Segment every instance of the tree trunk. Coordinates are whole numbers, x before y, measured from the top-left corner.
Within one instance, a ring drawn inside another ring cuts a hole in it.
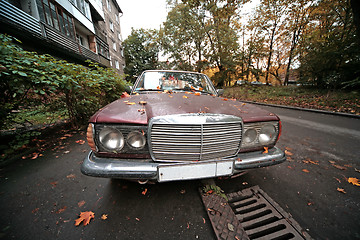
[[[269,57],[268,58],[266,71],[265,80],[267,86],[268,84],[269,72],[271,64],[271,60],[273,49],[273,45],[275,33],[277,25],[277,24],[275,21],[271,36],[270,41]]]

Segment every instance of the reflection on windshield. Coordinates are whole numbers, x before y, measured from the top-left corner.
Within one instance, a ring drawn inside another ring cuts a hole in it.
[[[205,75],[193,73],[175,72],[158,72],[152,71],[150,72],[145,72],[142,76],[134,90],[135,92],[150,91],[161,91],[165,90],[172,91],[197,91],[210,94],[215,94],[214,90],[212,86],[208,81]]]

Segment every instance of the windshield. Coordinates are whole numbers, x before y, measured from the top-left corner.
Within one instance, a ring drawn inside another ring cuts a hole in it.
[[[194,91],[201,92],[205,94],[212,94],[216,95],[216,92],[212,84],[209,79],[205,75],[201,74],[186,72],[181,72],[159,71],[147,71],[142,74],[140,78],[135,85],[134,92],[158,91],[165,91],[163,90],[172,91]]]

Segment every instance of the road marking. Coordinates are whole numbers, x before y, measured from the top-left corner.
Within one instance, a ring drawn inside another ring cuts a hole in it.
[[[280,119],[284,122],[286,123],[286,122],[312,129],[313,129],[328,133],[332,133],[338,135],[348,135],[354,138],[360,139],[360,131],[355,130],[353,129],[349,129],[340,127],[336,127],[336,126],[319,123],[312,121],[295,118],[291,117],[283,116],[279,115]]]

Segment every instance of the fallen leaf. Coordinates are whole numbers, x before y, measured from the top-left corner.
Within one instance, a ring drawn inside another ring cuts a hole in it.
[[[202,89],[200,86],[199,91],[203,91],[203,87]]]
[[[88,225],[91,219],[94,218],[95,215],[94,214],[92,211],[88,211],[86,212],[82,212],[81,211],[80,216],[79,218],[75,220],[75,226],[81,225],[80,224],[82,221],[84,226]]]
[[[268,147],[264,147],[264,152],[263,150],[262,154],[267,154],[268,152]]]
[[[60,209],[57,211],[55,212],[58,214],[59,214],[65,211],[67,207],[65,205],[64,207]]]
[[[285,150],[285,154],[289,156],[292,156],[294,154],[288,150]]]
[[[82,201],[78,202],[78,207],[80,208],[86,203],[83,199]]]
[[[83,140],[77,140],[76,143],[81,144],[81,145],[85,143],[85,141]]]
[[[187,229],[191,228],[190,227],[189,223],[187,223]]]
[[[40,155],[37,153],[33,153],[33,157],[30,159],[35,159]]]
[[[228,99],[226,98],[222,98],[223,101],[228,101]]]
[[[64,154],[66,154],[70,153],[70,151],[65,151]]]
[[[293,149],[289,147],[285,147],[286,150],[290,151],[294,150]]]
[[[310,171],[306,169],[301,170],[306,173],[309,173]]]
[[[196,96],[201,96],[201,93],[200,92],[196,92],[195,95]]]
[[[204,217],[203,219],[204,225],[206,222],[205,218]]]
[[[160,90],[161,89],[160,86],[157,86],[157,89]]]
[[[360,173],[360,170],[359,170],[355,168],[355,171]]]
[[[54,187],[56,187],[56,186],[58,182],[57,181],[49,183]]]
[[[75,179],[76,176],[73,174],[71,174],[66,177],[69,179]]]
[[[188,97],[184,95],[183,98],[188,98]]]
[[[230,223],[229,222],[227,226],[229,231],[234,232],[234,226]]]
[[[337,188],[337,191],[342,192],[340,193],[346,194],[346,191],[345,190],[341,188]]]
[[[180,191],[181,194],[185,194],[186,192],[186,190],[184,189]]]
[[[307,160],[303,160],[304,163],[308,164],[311,163],[309,164],[319,165],[318,161],[313,161],[309,158],[305,159]]]
[[[134,218],[138,221],[140,221],[140,219],[138,218]]]
[[[137,103],[133,102],[128,102],[125,104],[130,105],[135,105]]]
[[[336,164],[332,164],[332,166],[338,169],[343,170],[347,170],[347,168]]]
[[[34,208],[36,209],[32,210],[33,215],[34,214],[38,212],[39,210],[39,208]]]
[[[147,191],[147,189],[146,187],[144,191],[142,191],[142,195],[146,195]]]
[[[341,180],[337,178],[333,177],[339,182],[337,183],[341,183]]]
[[[145,101],[140,101],[139,104],[144,105],[148,103]]]
[[[360,186],[360,180],[356,178],[351,178],[353,177],[347,179],[349,183],[354,184],[352,185]]]
[[[108,215],[107,214],[103,214],[101,217],[102,220],[106,220]]]

